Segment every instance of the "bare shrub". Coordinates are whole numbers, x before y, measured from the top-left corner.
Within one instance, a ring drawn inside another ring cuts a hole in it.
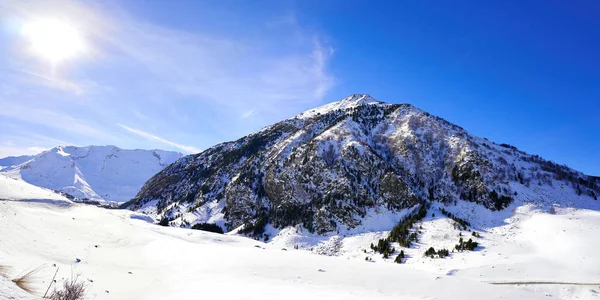
[[[71,280],[67,280],[63,283],[63,287],[59,290],[55,289],[49,297],[49,299],[54,300],[79,300],[83,299],[85,295],[86,289],[84,282],[78,282],[76,278]]]

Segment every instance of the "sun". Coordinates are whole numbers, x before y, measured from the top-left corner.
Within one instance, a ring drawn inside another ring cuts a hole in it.
[[[48,18],[29,21],[21,27],[21,33],[29,43],[31,53],[54,64],[60,63],[65,60],[74,58],[86,51],[86,45],[85,40],[81,32],[73,25],[59,19]]]

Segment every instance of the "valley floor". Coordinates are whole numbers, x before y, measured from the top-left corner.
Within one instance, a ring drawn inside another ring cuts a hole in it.
[[[108,210],[58,199],[39,199],[45,194],[38,190],[19,200],[16,195],[3,195],[6,200],[0,201],[0,265],[11,267],[4,276],[0,276],[0,299],[35,299],[44,293],[58,267],[57,283],[74,276],[85,282],[88,290],[86,299],[193,299],[197,298],[230,299],[515,299],[600,299],[600,256],[596,254],[600,244],[600,215],[597,211],[561,209],[557,215],[546,214],[525,205],[517,209],[504,224],[488,228],[476,228],[481,234],[481,248],[472,252],[454,253],[443,260],[422,257],[422,250],[428,246],[452,248],[460,232],[433,206],[428,216],[418,225],[423,227],[419,243],[415,248],[407,250],[408,261],[400,266],[373,253],[367,245],[386,235],[386,231],[321,238],[316,245],[328,252],[333,244],[332,257],[303,250],[295,250],[294,246],[308,247],[310,238],[287,228],[268,244],[243,237],[153,225],[147,216],[124,210]],[[42,266],[34,276],[35,296],[31,296],[14,285],[10,279]],[[28,190],[26,186],[13,187],[11,191]],[[560,284],[566,282],[587,283],[591,285]],[[374,261],[365,262],[365,256],[370,256]],[[558,284],[538,284],[549,281]]]
[[[0,201],[0,262],[12,268],[8,275],[13,278],[23,271],[44,266],[35,276],[39,283],[36,290],[38,295],[43,294],[55,271],[54,263],[59,269],[57,279],[70,278],[72,272],[88,285],[88,299],[190,299],[195,297],[233,299],[428,299],[541,299],[545,296],[511,286],[496,286],[474,280],[416,270],[411,266],[382,263],[372,263],[351,259],[316,255],[306,251],[285,250],[245,238],[183,229],[159,227],[140,219],[135,213],[119,210],[107,210],[78,204],[58,206],[52,203]],[[10,300],[10,293],[20,292],[4,280],[0,286],[0,296]],[[21,299],[16,293],[14,299]]]

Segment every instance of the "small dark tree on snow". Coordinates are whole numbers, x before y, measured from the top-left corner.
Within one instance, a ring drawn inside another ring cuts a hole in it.
[[[402,263],[402,258],[399,254],[395,259],[394,262],[400,264]]]
[[[434,258],[435,254],[436,254],[436,250],[432,247],[431,247],[425,252],[424,256],[428,256],[429,257]]]
[[[403,251],[402,249],[399,254],[397,256],[394,261],[396,263],[401,264],[405,256],[404,252]]]
[[[158,225],[163,226],[169,226],[170,221],[169,218],[165,217],[164,217],[159,221]]]

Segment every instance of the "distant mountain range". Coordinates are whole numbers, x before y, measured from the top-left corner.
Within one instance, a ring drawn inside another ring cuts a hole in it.
[[[259,237],[266,227],[282,228],[298,225],[318,234],[347,231],[357,227],[375,210],[396,213],[429,203],[451,204],[463,201],[479,204],[492,212],[506,209],[517,203],[536,201],[568,203],[596,199],[600,193],[600,180],[569,168],[520,151],[516,147],[473,136],[460,127],[408,104],[389,104],[378,101],[367,95],[354,95],[303,113],[265,128],[235,141],[219,144],[198,154],[186,156],[153,176],[126,207],[145,212],[173,225],[186,226],[204,222],[215,223],[227,230],[236,230]]]
[[[126,150],[113,146],[89,146],[85,147],[65,146],[58,146],[34,156],[27,156],[9,157],[0,159],[0,172],[9,177],[23,180],[33,185],[58,191],[83,200],[124,202],[132,198],[138,191],[146,180],[170,164],[182,157],[182,153],[159,150]]]

